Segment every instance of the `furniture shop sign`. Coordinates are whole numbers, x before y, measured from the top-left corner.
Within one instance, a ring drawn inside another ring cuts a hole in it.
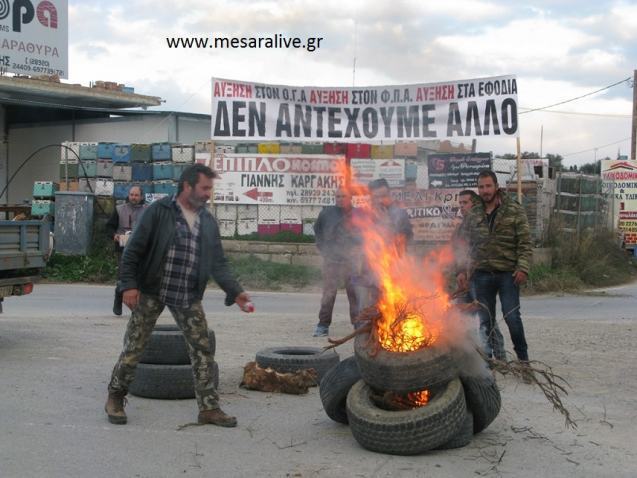
[[[0,70],[32,76],[45,75],[68,79],[68,0],[0,0]]]
[[[391,190],[392,197],[397,204],[404,208],[410,219],[413,229],[415,241],[430,242],[445,242],[450,240],[455,229],[462,220],[459,207],[458,196],[460,189],[423,189],[407,187]]]
[[[633,246],[637,245],[637,160],[605,160],[601,162],[601,173],[604,191],[612,195],[614,201],[614,205],[613,209],[616,213],[615,222],[620,230],[624,231],[624,243],[628,246]]]
[[[351,88],[274,85],[213,78],[211,86],[212,108],[212,140],[237,139],[264,141],[299,141],[372,142],[379,141],[452,139],[482,136],[519,136],[516,76],[499,76],[495,77],[437,83]]]
[[[324,206],[335,204],[335,191],[345,183],[345,159],[339,156],[323,155],[284,155],[224,154],[215,156],[213,160],[213,169],[220,173],[220,178],[215,181],[214,202],[220,204],[254,204]]]

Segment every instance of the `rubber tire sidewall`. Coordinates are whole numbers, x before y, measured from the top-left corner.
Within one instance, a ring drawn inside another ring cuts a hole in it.
[[[133,395],[146,398],[161,399],[190,399],[195,397],[195,391],[192,366],[190,364],[182,365],[154,364],[139,363],[136,368],[134,381],[130,384],[128,391]],[[219,368],[217,363],[213,362],[211,371],[215,388],[219,387]]]
[[[459,379],[454,379],[435,395],[426,406],[402,411],[387,411],[376,406],[370,397],[371,388],[362,379],[351,388],[347,398],[347,413],[352,434],[361,446],[372,451],[389,454],[402,455],[416,455],[443,445],[459,432],[466,416],[466,406],[462,385]]]
[[[347,396],[351,388],[361,377],[357,362],[355,357],[351,356],[343,360],[329,370],[322,378],[319,385],[319,392],[322,404],[325,411],[329,418],[339,423],[348,424],[346,405]]]
[[[182,331],[177,325],[156,325],[151,334],[140,359],[140,363],[153,364],[190,365],[190,357],[188,351],[188,346]],[[212,356],[214,357],[216,350],[216,337],[213,329],[208,329],[208,334]]]
[[[334,366],[340,361],[339,355],[333,349],[325,352],[323,348],[315,347],[285,346],[273,347],[263,349],[257,352],[255,359],[259,367],[264,368],[271,368],[276,371],[283,373],[294,372],[311,368],[316,370],[319,380]]]
[[[412,352],[390,352],[378,345],[375,354],[369,343],[369,333],[356,335],[354,348],[362,378],[372,387],[379,390],[389,390],[399,393],[404,393],[428,389],[434,389],[444,385],[458,376],[457,363],[451,352],[441,347],[431,346],[422,348]]]

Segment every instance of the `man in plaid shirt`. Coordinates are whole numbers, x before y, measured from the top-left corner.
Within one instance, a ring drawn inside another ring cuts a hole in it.
[[[250,298],[233,276],[224,256],[217,222],[204,206],[211,196],[216,173],[206,166],[196,164],[187,168],[180,177],[177,195],[156,201],[146,210],[128,243],[123,255],[119,286],[123,293],[123,301],[133,312],[124,337],[124,348],[114,368],[108,388],[109,394],[105,409],[110,423],[125,424],[127,419],[124,409],[124,398],[133,379],[136,366],[157,320],[166,305],[184,334],[187,343],[194,374],[196,396],[199,409],[198,423],[230,427],[237,426],[236,418],[227,415],[220,409],[211,371],[213,362],[208,335],[208,327],[201,302],[208,280],[211,276],[226,293],[225,305],[237,303],[244,311],[250,311]]]

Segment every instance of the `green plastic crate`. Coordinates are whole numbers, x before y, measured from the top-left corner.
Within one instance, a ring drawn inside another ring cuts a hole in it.
[[[147,144],[132,144],[131,147],[130,162],[149,162],[151,159],[151,145]]]
[[[60,164],[60,179],[63,180],[67,178],[72,179],[78,179],[78,170],[79,166],[78,163],[67,163],[65,164]]]
[[[97,173],[97,161],[82,161],[81,165],[79,165],[78,170],[78,175],[81,177],[90,177],[88,178],[96,177]]]
[[[98,144],[96,143],[81,143],[79,149],[79,153],[80,159],[84,161],[87,160],[97,160]]]

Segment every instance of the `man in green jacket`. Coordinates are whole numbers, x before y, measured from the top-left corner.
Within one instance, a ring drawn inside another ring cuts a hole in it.
[[[217,391],[211,373],[213,362],[208,335],[208,326],[201,303],[208,279],[212,276],[226,294],[225,305],[237,303],[245,312],[251,311],[250,298],[233,276],[224,256],[217,222],[204,206],[211,196],[216,173],[206,166],[197,164],[186,168],[179,179],[177,195],[156,201],[145,211],[127,244],[123,255],[118,285],[123,294],[123,302],[133,311],[124,338],[124,348],[114,368],[108,388],[108,398],[105,408],[109,421],[115,424],[125,424],[127,419],[124,409],[124,398],[133,379],[136,366],[161,312],[167,306],[186,339],[193,369],[196,396],[199,409],[198,423],[229,427],[236,427],[236,418],[226,415],[219,407]]]
[[[499,189],[496,174],[489,170],[479,172],[478,181],[478,189],[482,202],[475,205],[461,223],[459,234],[468,243],[471,262],[471,270],[458,272],[457,279],[460,288],[466,288],[469,280],[475,298],[482,306],[479,311],[481,334],[483,338],[486,355],[502,360],[506,358],[502,347],[503,339],[495,320],[496,295],[499,295],[504,319],[508,327],[516,354],[519,361],[529,361],[527,346],[520,311],[519,286],[527,281],[532,251],[529,226],[524,209],[503,191]]]

